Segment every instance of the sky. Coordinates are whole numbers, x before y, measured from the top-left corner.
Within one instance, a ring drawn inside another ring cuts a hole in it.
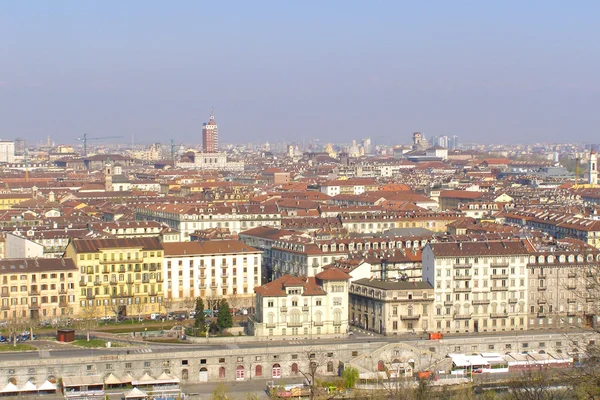
[[[412,132],[421,131],[427,136],[458,135],[462,143],[514,143],[559,142],[599,143],[600,106],[600,1],[461,1],[392,1],[314,0],[292,1],[183,1],[45,1],[0,0],[0,139],[24,138],[31,144],[50,137],[55,143],[72,143],[85,132],[91,137],[124,136],[107,142],[168,143],[200,144],[202,126],[214,108],[221,143],[307,142],[317,138],[322,142],[345,143],[367,137],[381,144],[410,143]]]

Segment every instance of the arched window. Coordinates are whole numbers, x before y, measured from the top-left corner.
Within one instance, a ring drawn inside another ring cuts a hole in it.
[[[321,324],[322,320],[322,315],[321,311],[317,311],[315,314],[315,323],[317,324]]]
[[[189,378],[189,371],[187,369],[183,369],[181,374],[182,380],[188,380]]]
[[[242,365],[238,365],[236,369],[236,380],[244,380],[245,376],[245,371],[243,366]]]
[[[298,372],[298,365],[297,363],[293,363],[291,366],[291,373],[294,374],[298,374],[299,370]]]
[[[381,360],[379,360],[377,366],[377,370],[380,371],[385,371],[385,365],[383,361]]]
[[[274,315],[273,313],[269,313],[267,317],[267,323],[270,325],[274,324]]]
[[[219,378],[224,379],[225,377],[225,367],[220,367],[219,370]]]
[[[338,325],[341,324],[341,320],[342,314],[340,310],[339,309],[335,309],[333,315],[334,320],[334,324]]]
[[[272,368],[272,378],[281,378],[281,366],[278,364],[274,364]]]
[[[327,372],[330,373],[334,372],[334,366],[333,361],[329,361],[327,364]]]
[[[262,366],[260,365],[256,365],[255,370],[255,377],[261,377],[262,375]]]

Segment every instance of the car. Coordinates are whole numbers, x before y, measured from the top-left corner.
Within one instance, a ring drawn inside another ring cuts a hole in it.
[[[0,342],[7,342],[8,340],[8,338],[1,335],[0,336]]]
[[[196,314],[196,313],[195,311],[191,311],[189,314],[190,319],[191,318],[195,318]]]

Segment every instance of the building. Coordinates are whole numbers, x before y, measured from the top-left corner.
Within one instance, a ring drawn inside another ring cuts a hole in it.
[[[196,231],[214,228],[227,228],[233,234],[252,228],[262,226],[281,227],[281,212],[276,205],[258,205],[242,204],[226,206],[194,205],[178,204],[158,204],[135,208],[135,216],[137,221],[156,221],[180,232],[180,241],[189,241],[190,235]]]
[[[590,152],[588,166],[589,164],[589,172],[588,183],[591,185],[596,185],[598,182],[597,156],[593,149]]]
[[[425,246],[422,253],[423,279],[434,287],[435,298],[432,330],[443,332],[477,332],[522,330],[527,329],[528,305],[528,278],[527,265],[534,248],[528,240],[510,241],[463,242],[431,243]]]
[[[8,141],[0,140],[0,163],[14,163],[15,159],[15,143],[12,141]]]
[[[77,282],[79,274],[73,260],[66,258],[58,259],[8,259],[0,260],[1,298],[1,319],[5,321],[13,319],[25,324],[28,319],[40,320],[78,315],[79,307],[77,302],[78,294]]]
[[[65,252],[66,257],[73,259],[80,273],[79,295],[82,317],[117,317],[129,315],[142,315],[161,312],[163,296],[163,250],[160,240],[156,237],[101,239],[72,239]]]
[[[163,275],[168,279],[165,288],[165,299],[173,303],[172,307],[185,304],[199,296],[208,301],[227,298],[232,308],[253,306],[254,287],[260,285],[262,273],[261,258],[262,252],[236,240],[216,240],[214,241],[163,243],[164,252],[163,269]]]
[[[528,292],[529,312],[528,329],[551,329],[580,327],[597,329],[599,320],[598,313],[598,290],[597,275],[600,264],[600,254],[597,250],[575,251],[566,251],[558,249],[551,249],[530,254],[527,265],[529,288]]]
[[[323,335],[345,335],[348,329],[348,288],[350,276],[341,270],[331,268],[312,277],[301,277],[286,275],[259,287],[255,288],[256,298],[256,312],[255,319],[249,321],[249,332],[255,336],[282,336],[311,338]]]
[[[434,297],[434,288],[427,282],[385,281],[366,278],[352,281],[349,291],[350,323],[363,329],[386,335],[395,335],[409,333],[427,332],[432,326],[432,321]]]
[[[202,147],[204,153],[216,153],[218,148],[218,127],[215,122],[214,115],[211,115],[208,123],[203,123],[202,134]]]

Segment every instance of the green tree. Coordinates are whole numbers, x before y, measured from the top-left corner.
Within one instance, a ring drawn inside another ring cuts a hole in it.
[[[229,305],[226,299],[222,299],[219,305],[219,311],[217,320],[217,324],[220,329],[223,330],[233,327],[233,321]]]
[[[222,383],[215,388],[215,389],[212,393],[210,400],[229,400],[230,398],[228,395],[228,391],[227,386],[226,386]]]
[[[352,389],[355,385],[359,377],[359,372],[356,368],[352,367],[348,367],[343,370],[342,375],[342,379],[344,380],[344,384],[347,389]]]
[[[205,322],[204,303],[202,299],[203,298],[198,297],[196,300],[195,307],[195,320],[194,324],[195,328],[200,328],[200,329],[204,330],[205,326]]]

